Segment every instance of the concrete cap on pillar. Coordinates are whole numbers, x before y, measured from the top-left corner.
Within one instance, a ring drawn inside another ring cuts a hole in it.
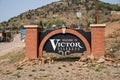
[[[39,28],[38,25],[24,25],[25,28]]]
[[[105,27],[107,25],[105,24],[90,24],[90,27]]]

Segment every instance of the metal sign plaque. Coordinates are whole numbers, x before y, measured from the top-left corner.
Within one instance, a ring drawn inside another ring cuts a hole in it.
[[[57,53],[61,55],[68,55],[74,53],[82,53],[87,50],[86,49],[86,48],[82,40],[75,36],[71,34],[65,33],[67,34],[64,34],[60,33],[62,34],[57,34],[48,39],[45,45],[44,44],[44,49],[46,52],[50,52]],[[90,32],[85,32],[82,30],[76,30],[85,37],[88,41],[90,44],[91,37],[90,36]],[[48,30],[48,31],[40,33],[40,40],[41,42],[43,38],[53,30]]]

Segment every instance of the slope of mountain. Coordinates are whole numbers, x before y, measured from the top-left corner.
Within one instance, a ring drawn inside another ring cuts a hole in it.
[[[95,23],[95,0],[60,0],[59,2],[55,2],[39,8],[32,10],[30,10],[19,15],[10,19],[6,22],[2,22],[0,25],[0,27],[8,26],[11,27],[15,27],[19,28],[24,26],[22,25],[31,24],[38,24],[38,25],[48,29],[51,29],[53,24],[54,24],[58,26],[62,26],[63,24],[67,26],[68,27],[75,27],[79,25],[80,26],[85,26],[83,27],[89,26],[90,23]],[[111,20],[111,10],[120,10],[120,7],[116,6],[118,5],[107,4],[109,3],[104,3],[100,1],[99,2],[99,12],[98,10],[99,16],[99,22],[102,23],[107,22]],[[80,17],[80,21],[76,16],[76,12],[78,12],[79,10],[82,14],[82,16]]]
[[[120,6],[120,3],[116,4],[119,6]]]

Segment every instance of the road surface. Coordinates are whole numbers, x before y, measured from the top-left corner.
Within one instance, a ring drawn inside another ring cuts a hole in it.
[[[14,38],[13,42],[0,42],[0,56],[1,56],[13,51],[18,51],[25,47],[25,43],[23,43],[20,39],[20,34],[16,34]]]

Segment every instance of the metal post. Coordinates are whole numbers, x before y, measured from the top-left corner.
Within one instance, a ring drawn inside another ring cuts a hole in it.
[[[95,23],[98,24],[99,23],[98,18],[98,0],[96,0],[95,5]]]
[[[81,12],[80,11],[76,13],[77,16],[79,20],[79,26],[78,24],[80,30],[80,22]]]
[[[80,21],[80,16],[79,19],[79,30],[81,28]]]

